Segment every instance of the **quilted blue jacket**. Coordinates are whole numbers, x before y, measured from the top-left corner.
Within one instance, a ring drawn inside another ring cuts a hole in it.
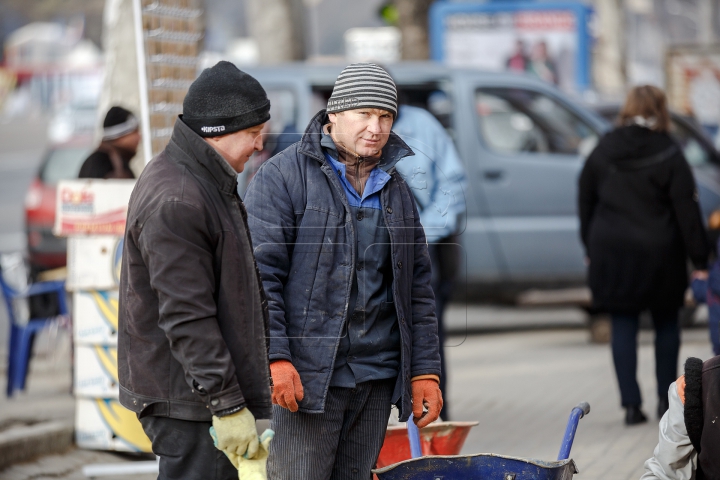
[[[269,356],[271,361],[283,359],[291,361],[300,375],[305,395],[299,405],[302,412],[323,413],[341,332],[348,315],[349,302],[357,255],[350,209],[342,185],[324,155],[320,144],[322,127],[328,120],[324,109],[312,119],[301,140],[263,164],[249,185],[244,199],[256,258],[269,304],[270,343]],[[431,268],[426,239],[410,189],[394,168],[389,168],[391,178],[381,191],[382,210],[390,236],[393,279],[392,285],[401,337],[401,363],[393,397],[403,421],[411,414],[411,377],[425,374],[440,375],[439,345],[434,297],[430,286]],[[394,162],[414,152],[398,137],[393,133],[383,151],[383,159]]]

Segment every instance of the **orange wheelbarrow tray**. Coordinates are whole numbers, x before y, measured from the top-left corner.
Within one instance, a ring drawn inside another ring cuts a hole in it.
[[[455,455],[459,454],[472,427],[476,426],[479,422],[435,422],[422,429],[420,433],[420,439],[422,455]],[[377,469],[390,465],[412,458],[410,448],[407,428],[405,423],[387,427],[385,439],[377,461]]]

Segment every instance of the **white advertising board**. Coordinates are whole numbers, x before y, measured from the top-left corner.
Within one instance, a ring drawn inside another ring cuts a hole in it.
[[[98,398],[91,399],[85,398],[76,398],[75,437],[77,446],[84,449],[110,450],[132,452],[151,452],[151,443],[145,434],[134,412],[126,409],[116,399]]]
[[[122,256],[123,237],[103,235],[104,236],[73,236],[68,238],[68,249],[67,262],[68,274],[66,287],[69,291],[86,290],[103,290],[114,289],[118,288]]]
[[[709,45],[707,46],[682,46],[669,49],[666,54],[666,75],[668,100],[671,107],[685,115],[693,115],[702,125],[720,125],[720,45]]]
[[[74,350],[75,360],[74,391],[75,395],[87,397],[118,398],[119,394],[118,385],[117,347],[104,345],[76,345]]]
[[[68,180],[59,182],[57,190],[56,212],[54,230],[54,234],[58,236],[85,235],[113,235],[120,236],[124,235],[128,204],[135,182],[134,180],[110,180],[89,179],[85,180]]]
[[[118,317],[118,290],[90,290],[88,291],[75,291],[73,297],[73,321],[74,341],[76,345],[89,345],[93,344],[106,345],[117,345]]]
[[[568,90],[575,89],[575,63],[578,48],[577,17],[571,10],[521,10],[514,11],[459,13],[445,17],[446,32],[444,45],[446,64],[459,67],[472,67],[495,71],[513,71],[531,74]]]

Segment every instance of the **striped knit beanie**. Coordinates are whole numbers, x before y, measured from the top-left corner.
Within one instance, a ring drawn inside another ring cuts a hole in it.
[[[343,70],[336,80],[332,94],[328,101],[327,108],[327,113],[336,113],[352,109],[369,108],[376,108],[389,111],[396,117],[398,103],[396,86],[391,76],[381,67],[372,63],[356,63],[348,66]]]

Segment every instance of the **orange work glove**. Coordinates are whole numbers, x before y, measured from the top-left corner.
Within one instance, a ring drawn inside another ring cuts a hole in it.
[[[412,379],[413,419],[418,428],[423,428],[438,418],[443,405],[442,394],[439,387],[439,378],[434,375],[423,375]],[[424,406],[429,410],[424,413]]]
[[[300,377],[297,371],[290,361],[284,360],[279,360],[270,364],[271,375],[273,384],[272,393],[272,402],[293,412],[298,410],[298,402],[304,398],[304,392]]]

